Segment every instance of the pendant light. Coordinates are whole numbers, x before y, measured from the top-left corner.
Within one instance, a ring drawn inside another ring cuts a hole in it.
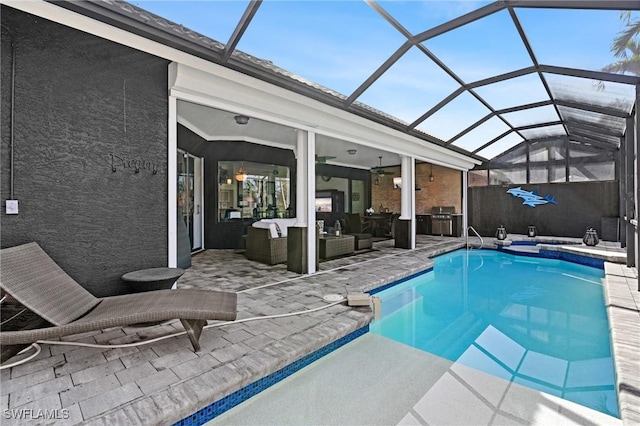
[[[244,182],[247,178],[247,174],[245,169],[244,168],[244,162],[242,162],[240,168],[236,171],[235,175],[235,179],[239,182]]]

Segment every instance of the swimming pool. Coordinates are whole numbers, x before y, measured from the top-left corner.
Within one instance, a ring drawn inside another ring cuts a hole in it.
[[[615,417],[619,417],[615,387],[615,379],[607,320],[602,291],[603,270],[557,260],[525,257],[489,250],[459,250],[435,258],[434,269],[376,294],[382,301],[382,318],[371,324],[370,331],[430,353],[516,383],[572,401]]]

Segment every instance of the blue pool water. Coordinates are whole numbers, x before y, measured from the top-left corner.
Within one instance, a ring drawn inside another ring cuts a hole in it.
[[[461,250],[435,258],[434,270],[415,277],[377,294],[382,300],[382,318],[371,325],[371,331],[411,346],[522,385],[564,398],[618,418],[618,411],[607,319],[602,292],[603,270],[558,260],[524,257],[491,250]]]

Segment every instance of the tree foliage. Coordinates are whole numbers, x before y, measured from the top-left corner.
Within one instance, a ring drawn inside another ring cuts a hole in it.
[[[615,62],[604,67],[603,71],[615,73],[630,74],[640,76],[640,19],[632,19],[631,11],[626,11],[620,13],[620,18],[624,26],[612,43],[611,47],[611,51],[618,60]]]

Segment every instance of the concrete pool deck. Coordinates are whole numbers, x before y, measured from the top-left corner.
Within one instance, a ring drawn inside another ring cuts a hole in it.
[[[2,396],[0,402],[4,411],[3,424],[29,424],[16,416],[29,410],[49,410],[63,418],[44,423],[55,424],[169,424],[180,421],[214,402],[367,325],[373,316],[369,308],[352,308],[340,304],[304,315],[241,323],[206,330],[201,337],[202,351],[194,354],[186,337],[182,336],[139,347],[116,349],[99,349],[42,345],[42,353],[33,361],[1,372]],[[210,250],[194,256],[194,266],[177,282],[180,288],[198,287],[239,292],[239,318],[277,314],[321,307],[327,304],[321,297],[330,293],[345,294],[345,287],[355,291],[373,289],[429,268],[432,263],[430,257],[464,246],[464,238],[425,236],[419,235],[417,250],[395,249],[392,241],[377,242],[371,252],[321,263],[319,274],[303,276],[287,271],[285,265],[270,266],[247,261],[242,254],[229,250]],[[617,366],[629,365],[630,374],[622,373],[621,413],[637,420],[637,401],[639,373],[632,368],[640,366],[629,348],[635,329],[638,325],[638,303],[635,299],[635,318],[625,313],[631,309],[627,307],[620,319],[622,331],[611,330],[614,336],[622,334],[620,349],[616,353]],[[149,328],[116,328],[74,336],[69,339],[81,342],[121,344],[182,330],[178,321]],[[621,266],[615,272],[632,283],[635,271]],[[31,424],[44,422],[35,418]],[[631,401],[626,409],[625,400]]]

